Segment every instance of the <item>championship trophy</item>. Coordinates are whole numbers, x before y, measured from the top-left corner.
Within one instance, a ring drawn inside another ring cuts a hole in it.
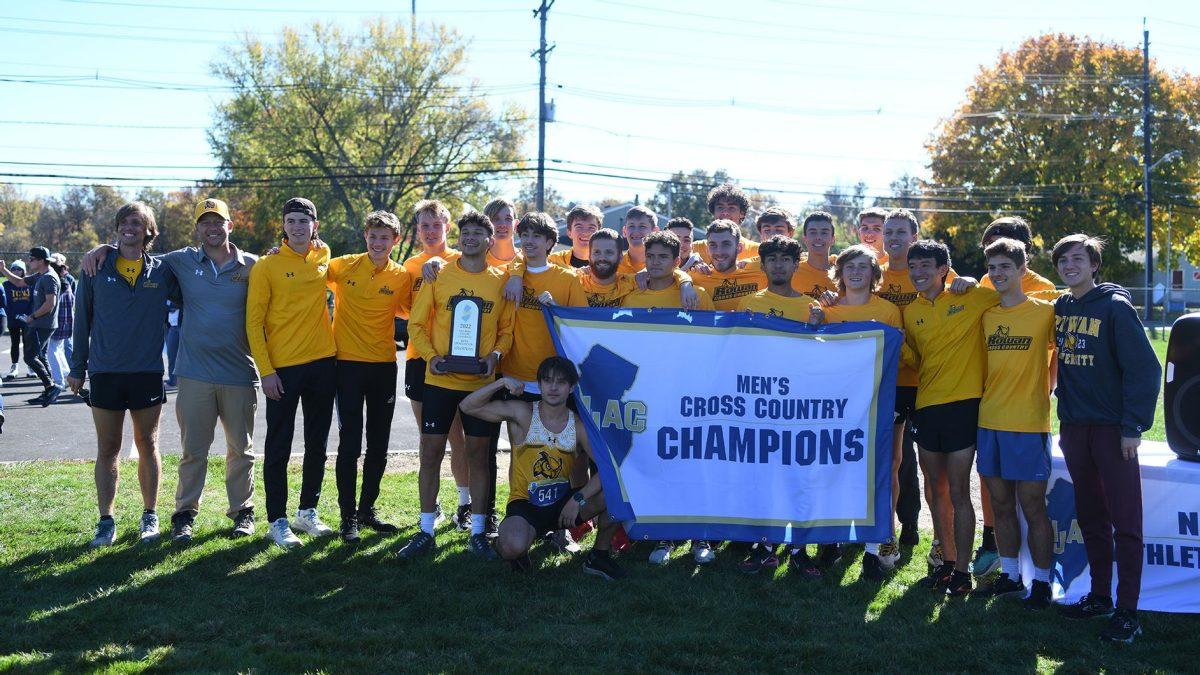
[[[487,363],[479,357],[479,350],[483,303],[479,297],[465,296],[454,296],[452,302],[449,344],[449,353],[440,364],[441,372],[480,375],[487,372]]]

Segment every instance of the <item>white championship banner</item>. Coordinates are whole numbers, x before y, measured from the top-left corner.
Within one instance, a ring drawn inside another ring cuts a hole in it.
[[[1143,563],[1139,609],[1180,613],[1200,613],[1200,463],[1188,462],[1178,459],[1165,443],[1144,441],[1139,450],[1143,508]],[[1056,438],[1053,447],[1051,475],[1048,482],[1047,509],[1054,531],[1055,564],[1052,578],[1055,597],[1061,602],[1074,602],[1091,590],[1091,578],[1081,530],[1076,519],[1075,490]],[[1033,567],[1024,544],[1021,551],[1022,571],[1027,586],[1032,581]],[[1117,574],[1114,564],[1110,597],[1115,597]]]
[[[875,322],[828,325],[815,329],[780,318],[744,312],[684,312],[677,310],[573,308],[555,306],[545,309],[558,352],[580,367],[581,381],[574,395],[590,435],[610,511],[625,523],[631,537],[645,539],[698,539],[785,542],[883,541],[891,536],[891,447],[895,381],[901,338],[899,331]]]

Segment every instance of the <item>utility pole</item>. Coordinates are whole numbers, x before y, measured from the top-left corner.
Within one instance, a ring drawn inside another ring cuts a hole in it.
[[[532,12],[540,20],[540,34],[539,49],[532,53],[539,61],[539,107],[538,140],[537,176],[536,193],[536,209],[541,212],[544,208],[544,186],[546,104],[546,58],[549,52],[553,50],[553,45],[547,49],[546,34],[547,15],[555,0],[541,0],[540,7]]]
[[[1151,318],[1152,308],[1151,286],[1153,285],[1153,248],[1151,176],[1151,117],[1149,59],[1149,33],[1144,17],[1143,22],[1143,107],[1142,120],[1143,142],[1143,169],[1145,273],[1144,320],[1148,324]]]
[[[411,18],[410,41],[415,47],[416,39],[417,26],[416,5],[416,0],[411,0]]]

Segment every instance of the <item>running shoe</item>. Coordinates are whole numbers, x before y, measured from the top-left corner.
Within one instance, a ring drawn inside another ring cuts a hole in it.
[[[470,536],[468,540],[468,551],[473,555],[485,561],[491,561],[496,560],[498,556],[491,544],[491,540],[483,533],[478,533]]]
[[[900,551],[899,547],[893,539],[880,545],[878,556],[880,564],[884,570],[889,570],[894,569],[900,558]]]
[[[1056,606],[1062,617],[1073,619],[1108,618],[1115,614],[1111,598],[1095,596],[1089,593],[1080,598],[1076,603]]]
[[[962,597],[972,593],[974,588],[971,575],[969,573],[956,571],[952,572],[949,582],[946,586],[946,595],[949,597]]]
[[[1135,637],[1143,632],[1135,611],[1122,608],[1116,608],[1107,626],[1100,634],[1100,639],[1113,642],[1132,643]]]
[[[716,561],[716,553],[710,543],[706,541],[701,541],[697,540],[692,543],[691,551],[696,564],[701,565],[706,565]]]
[[[186,544],[190,543],[193,535],[194,520],[189,511],[172,515],[171,530],[171,542],[177,544]]]
[[[339,534],[343,542],[349,544],[356,544],[360,542],[359,526],[356,515],[351,514],[347,514],[342,516],[339,529]]]
[[[247,507],[239,511],[234,518],[234,526],[231,532],[231,536],[235,538],[247,537],[253,535],[255,531],[255,524],[254,511],[253,507]]]
[[[671,554],[674,548],[674,542],[664,540],[659,542],[655,548],[651,553],[649,557],[649,562],[654,565],[663,566],[668,565]]]
[[[111,546],[114,542],[115,538],[115,521],[111,518],[98,520],[94,536],[90,543],[90,548],[95,548]]]
[[[286,518],[282,517],[270,523],[266,536],[279,546],[286,549],[290,549],[302,545],[301,541],[292,531]]]
[[[947,587],[954,569],[952,563],[943,562],[928,575],[917,582],[920,587],[941,591]]]
[[[827,569],[831,568],[839,561],[843,554],[842,547],[838,544],[823,544],[818,547],[818,563],[822,568]]]
[[[412,559],[423,556],[432,554],[436,549],[436,542],[433,536],[423,531],[418,531],[396,554],[399,559]]]
[[[597,550],[593,549],[586,558],[583,567],[584,572],[591,575],[598,576],[609,581],[619,580],[625,577],[626,573],[614,560],[610,551]]]
[[[1018,580],[1012,579],[1007,573],[1001,573],[990,584],[984,585],[980,585],[972,594],[981,597],[998,597],[1019,594],[1024,594],[1025,590],[1024,585]]]
[[[738,569],[742,572],[748,574],[756,574],[765,569],[771,572],[778,568],[780,562],[772,547],[762,547],[752,550],[744,560],[738,564]]]
[[[356,518],[359,527],[371,529],[382,534],[392,534],[398,532],[398,527],[379,518],[378,511],[373,508],[358,511]]]
[[[808,555],[806,547],[799,547],[791,550],[789,557],[788,567],[790,573],[796,575],[803,580],[813,580],[820,579],[823,575],[822,571],[816,566]]]
[[[463,504],[458,506],[455,512],[451,517],[451,521],[457,530],[465,532],[470,530],[471,524],[470,520],[471,516],[471,504]]]
[[[159,520],[157,514],[152,512],[144,512],[141,518],[139,529],[139,541],[142,543],[153,543],[159,540],[160,535]]]
[[[868,552],[864,552],[862,560],[862,569],[861,578],[870,581],[876,582],[884,580],[886,576],[884,564],[880,556]]]
[[[938,568],[944,563],[944,554],[941,542],[935,539],[932,543],[927,558],[928,565],[932,568]]]
[[[1000,563],[998,552],[980,547],[975,552],[975,556],[971,566],[972,574],[976,577],[983,577],[1000,568]]]
[[[317,537],[324,536],[328,536],[334,533],[320,518],[315,508],[301,509],[297,511],[295,519],[291,522],[291,527],[298,531]]]
[[[1052,595],[1050,586],[1048,582],[1034,580],[1029,596],[1025,598],[1023,604],[1026,609],[1037,611],[1041,611],[1049,608],[1052,603]]]

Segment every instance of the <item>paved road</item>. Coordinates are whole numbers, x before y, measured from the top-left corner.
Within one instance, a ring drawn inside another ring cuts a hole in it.
[[[47,408],[28,405],[25,401],[41,393],[41,386],[34,377],[5,383],[0,392],[4,397],[4,413],[7,418],[0,436],[0,461],[15,461],[39,459],[71,459],[86,460],[95,458],[95,437],[89,408],[73,395],[64,395],[57,404]],[[398,399],[392,427],[390,451],[398,454],[415,453],[418,447],[419,431],[407,399],[403,397],[403,359],[401,354],[398,387]],[[160,452],[167,454],[180,454],[179,430],[174,409],[174,391],[169,389],[160,427]],[[260,391],[253,443],[257,452],[262,448],[265,440],[265,398]],[[331,459],[337,448],[337,426],[336,417],[330,433],[329,452]],[[123,455],[127,457],[132,446],[130,425],[127,420]],[[297,422],[295,452],[301,452],[301,413]],[[222,431],[218,429],[214,446],[217,455],[221,454]]]

